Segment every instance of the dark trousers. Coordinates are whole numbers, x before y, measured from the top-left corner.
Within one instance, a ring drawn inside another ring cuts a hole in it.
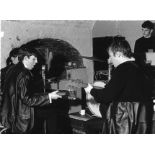
[[[54,134],[58,134],[71,133],[72,131],[70,125],[70,121],[68,115],[69,114],[64,112],[66,111],[62,111],[57,108],[58,107],[52,107],[49,106],[45,107],[35,108],[34,119],[34,128],[32,129],[32,133],[41,134],[41,133]]]

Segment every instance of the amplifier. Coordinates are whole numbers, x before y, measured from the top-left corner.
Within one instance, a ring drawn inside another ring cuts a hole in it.
[[[66,90],[70,91],[75,98],[77,98],[81,99],[82,97],[81,88],[86,86],[86,85],[88,82],[88,77],[86,68],[75,68],[73,69],[67,69],[66,72],[66,79],[63,79],[57,82],[51,82],[50,85],[51,89]]]

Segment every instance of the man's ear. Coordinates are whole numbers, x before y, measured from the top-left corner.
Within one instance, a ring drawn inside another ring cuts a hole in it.
[[[115,54],[117,57],[121,57],[122,55],[122,53],[120,52],[116,52]]]

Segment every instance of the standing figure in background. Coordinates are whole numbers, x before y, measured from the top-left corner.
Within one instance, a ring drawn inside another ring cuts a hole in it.
[[[9,56],[6,61],[6,67],[2,68],[1,71],[1,90],[3,93],[3,86],[5,78],[6,73],[7,73],[12,66],[18,63],[18,55],[19,57],[18,53],[18,51],[19,53],[18,48],[15,48],[12,50],[11,51],[9,54]]]
[[[122,134],[137,133],[150,133],[151,124],[152,118],[153,107],[152,102],[152,92],[150,80],[138,66],[135,62],[133,56],[129,43],[122,37],[113,37],[113,41],[108,50],[109,57],[110,61],[114,66],[115,68],[113,72],[110,80],[103,89],[97,89],[93,88],[89,83],[85,89],[86,93],[90,93],[94,98],[97,102],[101,103],[100,105],[100,109],[102,117],[106,117],[106,133]],[[108,108],[105,115],[105,104]]]
[[[53,104],[54,100],[62,97],[57,94],[57,91],[56,91],[49,93],[44,93],[40,94],[33,91],[34,86],[32,81],[33,77],[31,71],[34,67],[36,65],[37,61],[36,51],[32,49],[20,49],[20,56],[18,64],[12,66],[12,67],[9,72],[6,73],[5,78],[2,101],[2,107],[0,111],[1,121],[3,126],[8,129],[9,133],[29,133],[33,127],[34,119],[34,107],[40,106],[41,107],[46,105]],[[49,120],[50,122],[50,115],[48,115]],[[50,132],[49,130],[47,133]]]
[[[146,61],[146,53],[150,51],[154,51],[155,53],[155,37],[153,36],[152,35],[154,28],[154,24],[150,21],[145,21],[142,25],[142,35],[144,36],[136,40],[134,50],[134,56],[135,54],[136,61],[139,65],[143,67],[144,65],[145,67]]]
[[[9,56],[6,61],[6,67],[2,68],[0,72],[0,84],[1,82],[0,87],[0,107],[1,109],[1,105],[2,99],[3,89],[5,78],[6,73],[12,68],[12,66],[18,63],[18,48],[14,48],[14,50],[13,48],[9,54]]]

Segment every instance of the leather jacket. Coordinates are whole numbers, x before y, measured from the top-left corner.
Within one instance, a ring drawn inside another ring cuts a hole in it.
[[[4,84],[4,88],[2,100],[2,106],[1,113],[2,125],[7,128],[10,129],[11,133],[26,133],[33,127],[34,119],[34,106],[41,106],[48,105],[49,103],[49,99],[48,94],[45,93],[41,94],[35,94],[33,90],[34,90],[32,79],[32,75],[30,71],[24,67],[23,62],[22,64],[21,62],[16,65],[7,73]]]
[[[114,102],[116,103],[112,102],[109,106],[106,115],[106,128],[105,133],[116,134],[139,134],[146,134],[151,133],[152,119],[153,111],[152,106],[152,102],[150,101],[146,101],[148,102]]]

